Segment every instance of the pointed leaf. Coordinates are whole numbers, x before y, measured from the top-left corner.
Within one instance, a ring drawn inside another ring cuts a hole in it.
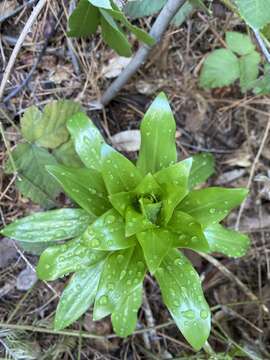
[[[58,305],[54,322],[54,330],[60,330],[66,327],[71,324],[83,315],[93,303],[96,295],[101,274],[104,263],[105,262],[101,262],[94,265],[87,269],[81,271],[75,274],[71,279],[68,285],[62,294],[60,301]]]
[[[179,205],[177,209],[187,213],[191,215],[196,220],[204,227],[207,227],[208,225],[212,225],[219,222],[225,218],[233,208],[239,206],[248,194],[248,190],[243,188],[236,189],[232,189],[212,187],[213,188],[208,188],[194,191],[190,192],[185,198]]]
[[[226,42],[230,50],[231,50],[241,56],[246,55],[251,53],[255,50],[255,46],[249,36],[245,34],[238,32],[233,31],[230,31],[226,32]]]
[[[160,93],[156,98],[146,113],[141,124],[141,146],[137,166],[143,175],[150,173],[155,173],[160,170],[169,166],[176,162],[177,157],[175,141],[175,135],[176,127],[174,117],[165,93]]]
[[[53,210],[45,212],[37,213],[15,221],[1,230],[1,233],[6,236],[19,241],[34,243],[57,241],[69,239],[78,236],[83,233],[88,225],[94,220],[88,213],[81,209],[62,209],[58,210]]]
[[[113,207],[123,216],[125,215],[127,207],[132,206],[134,199],[136,198],[136,194],[133,192],[122,192],[118,193],[109,195],[109,199]]]
[[[192,265],[183,254],[180,253],[176,250],[171,250],[165,257],[160,267],[156,272],[155,275],[161,289],[163,299],[178,327],[188,342],[192,345],[194,349],[198,351],[206,342],[210,332],[211,323],[209,307],[205,300],[201,286],[201,282],[199,277]]]
[[[99,12],[97,8],[90,4],[88,0],[80,0],[75,10],[74,10],[69,18],[69,29],[68,35],[71,37],[85,37],[90,35],[96,32],[98,26],[100,21],[100,16]]]
[[[160,222],[160,213],[162,205],[162,202],[152,203],[148,203],[149,200],[147,199],[142,198],[138,200],[141,206],[141,211],[144,216],[144,218],[155,224]]]
[[[210,250],[212,252],[219,252],[232,257],[241,257],[245,255],[247,251],[250,246],[250,239],[245,235],[235,231],[225,228],[218,224],[208,226],[204,231],[204,234],[209,244]]]
[[[151,229],[152,229],[156,226],[146,218],[142,214],[137,211],[131,206],[127,208],[127,209],[125,217],[125,232],[126,236],[131,236],[137,233]]]
[[[108,145],[103,145],[101,150],[102,162],[102,173],[107,189],[110,194],[120,193],[125,191],[128,192],[132,190],[140,183],[141,179],[141,175],[137,169],[128,159]]]
[[[191,171],[189,177],[189,189],[192,189],[199,184],[205,182],[208,178],[210,176],[214,173],[214,158],[212,154],[206,153],[201,153],[203,154],[199,154],[192,156],[192,164]]]
[[[135,192],[138,196],[138,197],[142,196],[146,196],[148,197],[150,195],[157,200],[156,196],[161,196],[162,192],[162,189],[153,175],[149,173],[145,176],[144,177],[137,187],[136,187]]]
[[[75,147],[75,149],[85,166],[92,169],[99,171],[101,166],[100,153],[101,147],[104,142],[104,140],[99,131],[95,126],[91,120],[82,112],[78,113],[68,120],[67,126],[73,140]]]
[[[174,213],[170,221],[166,227],[171,231],[178,234],[175,238],[173,244],[174,247],[184,248],[188,248],[197,251],[201,251],[205,252],[209,251],[209,246],[207,241],[205,238],[201,225],[191,216],[181,211],[176,210]]]
[[[103,214],[107,210],[111,208],[111,206],[107,198],[107,192],[102,178],[100,174],[96,171],[92,169],[85,169],[87,168],[77,169],[71,168],[58,165],[60,166],[48,166],[47,169],[52,176],[59,182],[68,196],[72,199],[85,210],[94,217]]]
[[[84,233],[83,238],[85,245],[94,249],[107,251],[112,250],[125,249],[135,245],[136,243],[136,239],[132,237],[127,238],[125,235],[125,224],[123,219],[115,209],[111,209],[97,219],[93,224],[89,226],[86,232]]]
[[[137,237],[143,249],[144,256],[149,270],[153,275],[161,263],[164,257],[172,246],[175,236],[174,234],[167,230],[161,229],[152,229],[154,230],[149,230],[145,232],[137,233]]]
[[[111,6],[110,0],[88,0],[92,5],[96,7],[100,7],[105,9],[109,9],[113,8]]]
[[[63,165],[70,166],[76,168],[82,168],[83,164],[76,152],[74,146],[73,142],[74,141],[70,140],[69,141],[63,144],[59,147],[55,149],[54,149],[52,153],[59,163]]]
[[[98,251],[93,250],[86,247],[82,244],[81,238],[76,238],[64,244],[52,246],[46,249],[42,254],[39,260],[37,267],[37,272],[39,279],[46,280],[54,280],[70,273],[80,271],[99,262],[104,259],[107,254],[106,252]]]
[[[146,269],[142,252],[139,246],[124,250],[113,252],[106,261],[101,278],[95,303],[93,316],[94,320],[98,320],[114,312],[119,304],[125,301],[126,297],[134,291],[143,281]]]
[[[134,291],[125,298],[123,302],[122,302],[117,306],[115,311],[111,317],[113,328],[116,334],[121,337],[126,337],[132,334],[136,328],[137,318],[137,313],[141,305],[142,301],[142,289],[143,287],[141,283]]]

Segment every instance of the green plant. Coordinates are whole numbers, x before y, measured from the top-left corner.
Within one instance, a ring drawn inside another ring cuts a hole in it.
[[[60,165],[47,166],[48,171],[60,184],[66,193],[80,208],[54,210],[43,213],[37,213],[16,221],[2,229],[1,234],[31,244],[38,242],[48,243],[62,241],[67,242],[48,247],[41,256],[37,268],[39,279],[52,280],[75,272],[64,292],[58,305],[54,325],[57,330],[72,324],[94,303],[93,317],[96,321],[110,314],[115,332],[122,337],[132,334],[136,326],[137,313],[142,301],[143,280],[147,270],[154,275],[160,286],[164,302],[185,338],[196,349],[200,349],[208,338],[211,324],[210,311],[202,291],[200,279],[192,265],[179,248],[186,248],[201,252],[218,252],[235,257],[244,255],[250,244],[247,236],[225,228],[219,224],[233,208],[239,205],[247,195],[247,189],[228,189],[215,187],[194,189],[214,172],[213,156],[206,154],[199,154],[178,163],[175,141],[175,121],[166,97],[162,92],[152,104],[145,115],[141,125],[141,147],[136,165],[105,143],[102,137],[89,118],[82,111],[69,118],[67,125],[77,152],[86,167],[77,169]]]

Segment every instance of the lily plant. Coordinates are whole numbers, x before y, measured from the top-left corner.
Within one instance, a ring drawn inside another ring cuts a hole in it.
[[[178,162],[175,140],[176,126],[172,111],[165,94],[160,93],[146,112],[141,124],[141,145],[136,165],[108,145],[90,119],[82,111],[70,118],[67,125],[76,150],[85,167],[77,169],[64,166],[48,166],[47,170],[60,184],[67,195],[73,200],[77,207],[60,209],[34,214],[14,222],[2,229],[2,234],[25,243],[44,242],[50,244],[41,255],[37,268],[39,279],[51,281],[75,272],[64,290],[58,305],[54,322],[55,330],[63,329],[74,322],[93,305],[93,320],[100,320],[110,314],[114,331],[123,338],[133,333],[136,327],[137,315],[142,302],[143,282],[147,272],[154,276],[160,287],[163,300],[180,331],[189,343],[197,350],[204,345],[210,333],[211,319],[209,307],[205,299],[198,274],[182,250],[189,249],[198,252],[219,252],[232,257],[239,257],[245,255],[250,243],[247,236],[224,227],[219,223],[246,198],[248,191],[242,188],[199,187],[214,171],[213,157],[209,154],[199,154]]]

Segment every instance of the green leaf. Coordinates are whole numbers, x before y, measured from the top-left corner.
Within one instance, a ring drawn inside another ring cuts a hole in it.
[[[142,252],[139,246],[115,252],[110,255],[106,261],[101,278],[95,303],[93,317],[95,321],[115,312],[118,306],[125,301],[126,297],[130,295],[143,281],[146,269]]]
[[[120,193],[125,191],[128,192],[134,189],[140,182],[142,177],[137,169],[128,159],[108,145],[104,144],[101,151],[102,163],[102,173],[107,189],[110,194]]]
[[[245,255],[250,246],[250,239],[245,235],[235,231],[225,228],[218,224],[208,226],[204,231],[204,234],[209,244],[211,252],[219,252],[231,257],[240,257]]]
[[[26,197],[30,198],[33,202],[37,203],[46,208],[54,207],[56,204],[55,199],[61,191],[60,187],[47,171],[45,166],[50,165],[57,165],[57,162],[53,156],[45,149],[39,148],[38,146],[29,144],[20,144],[11,152],[17,169],[18,177],[16,181],[16,185],[20,192]],[[12,173],[13,171],[10,161],[8,161],[5,168],[6,173]]]
[[[189,189],[192,189],[199,184],[205,182],[208,178],[210,176],[214,173],[214,158],[212,154],[206,153],[201,153],[203,154],[199,154],[192,156],[192,166],[189,178]]]
[[[200,76],[200,86],[206,88],[213,88],[222,87],[230,85],[240,77],[240,73],[239,62],[237,57],[231,50],[225,49],[219,49],[210,53],[205,60],[203,64],[202,70]]]
[[[157,223],[159,219],[160,215],[161,207],[162,207],[162,203],[161,201],[156,203],[149,203],[149,199],[144,198],[140,198],[139,201],[141,211],[145,218],[149,220],[149,221],[153,223]]]
[[[28,242],[18,241],[19,246],[27,253],[29,253],[33,255],[41,255],[41,253],[49,247],[54,245],[56,243],[52,242],[38,242],[32,243],[34,242]]]
[[[113,8],[111,6],[110,0],[88,0],[92,5],[96,7],[100,7],[105,9],[109,9]]]
[[[131,206],[133,202],[136,197],[136,194],[133,192],[121,192],[119,193],[113,194],[109,196],[109,199],[113,207],[124,217],[126,212],[127,207]]]
[[[136,328],[137,320],[137,313],[141,305],[142,301],[142,293],[143,287],[141,283],[140,285],[117,306],[115,311],[111,317],[113,328],[116,334],[121,337],[126,337],[132,334]]]
[[[115,209],[111,209],[97,219],[94,223],[90,225],[85,233],[84,232],[83,238],[85,245],[98,250],[107,250],[105,251],[114,250],[125,249],[135,245],[136,241],[137,240],[132,237],[127,238],[125,235],[125,224],[123,219]]]
[[[85,37],[90,35],[96,32],[98,26],[100,21],[100,16],[99,12],[97,8],[90,4],[88,0],[80,0],[75,10],[74,10],[69,18],[69,27],[70,31],[67,33],[71,37]]]
[[[101,18],[102,36],[105,43],[117,52],[119,56],[130,57],[132,54],[131,46],[129,43],[127,38],[123,32],[118,26],[117,24],[112,17],[108,12],[100,8]]]
[[[79,318],[83,314],[84,314],[93,303],[96,295],[101,274],[104,263],[105,262],[101,262],[94,265],[87,269],[81,271],[75,274],[71,279],[68,285],[63,292],[58,305],[54,322],[54,330],[60,330],[66,327],[71,324]]]
[[[137,235],[138,240],[143,249],[144,256],[149,270],[153,275],[161,263],[164,257],[173,244],[175,235],[166,229],[159,228],[161,229],[154,229],[139,233]]]
[[[155,226],[152,222],[148,220],[145,216],[138,212],[131,206],[129,206],[126,211],[125,218],[125,232],[126,236],[131,236],[137,233],[151,229],[153,229]]]
[[[106,252],[92,250],[83,245],[81,237],[79,237],[68,242],[64,244],[56,245],[50,247],[45,250],[42,254],[39,260],[37,267],[37,272],[39,279],[46,280],[55,280],[59,278],[72,272],[80,271],[97,263],[104,259],[107,254]]]
[[[63,100],[59,101],[54,101],[46,105],[42,115],[35,106],[27,109],[21,121],[22,131],[24,137],[29,141],[43,147],[52,149],[56,148],[68,140],[69,135],[66,126],[67,120],[74,114],[78,112],[81,108],[79,104],[75,102],[67,100]]]
[[[177,209],[187,213],[191,215],[191,216],[205,227],[212,225],[219,222],[225,218],[233,208],[239,206],[242,202],[248,195],[248,190],[243,188],[235,189],[220,188],[216,187],[212,187],[199,190],[195,190],[189,193],[185,198],[179,205]]]
[[[35,213],[31,215],[15,221],[0,231],[3,235],[19,241],[34,243],[57,241],[69,239],[78,236],[83,233],[86,228],[94,219],[82,209],[61,209],[59,210],[53,210],[45,212]]]
[[[259,74],[259,65],[261,60],[258,52],[254,51],[248,55],[244,56],[239,59],[240,71],[240,83],[241,91],[244,92],[251,86],[253,85]]]
[[[83,112],[78,113],[68,120],[67,126],[70,133],[75,146],[75,149],[77,153],[86,167],[91,168],[95,170],[100,171],[101,165],[100,153],[101,147],[104,142],[104,140],[99,131],[95,126],[91,120]]]
[[[55,177],[58,182],[60,183],[67,195],[83,208],[85,210],[94,217],[102,214],[111,207],[109,202],[107,198],[107,192],[102,178],[100,174],[96,170],[84,168],[80,169],[73,169],[68,167],[57,165],[59,166],[48,166],[47,169],[51,175]]]
[[[235,0],[235,2],[238,8],[240,14],[249,26],[255,29],[260,29],[262,28],[269,23],[270,23],[270,12],[268,11],[270,7],[270,0]]]
[[[172,24],[178,27],[180,27],[184,22],[188,16],[192,13],[195,8],[195,7],[190,1],[186,1],[182,7],[180,9],[175,16],[172,21]]]
[[[157,0],[153,1],[145,0],[135,0],[133,1],[129,1],[124,7],[124,11],[129,17],[136,18],[145,17],[150,16],[156,13],[165,5],[166,1],[167,0]]]
[[[136,186],[135,192],[138,196],[138,198],[142,196],[147,196],[152,195],[154,199],[157,195],[161,195],[162,193],[162,189],[155,178],[151,173],[149,173],[145,176],[144,176],[142,180],[137,187]]]
[[[144,117],[141,124],[141,146],[137,166],[143,175],[145,175],[150,172],[154,174],[156,172],[171,165],[176,162],[177,156],[175,141],[175,135],[176,127],[174,117],[166,96],[164,93],[160,93],[156,98],[149,108]]]
[[[207,241],[205,238],[201,225],[191,216],[181,211],[176,210],[174,213],[172,218],[166,227],[171,231],[179,234],[174,238],[173,245],[175,247],[188,248],[197,251],[202,251],[204,252],[209,251],[209,246]]]
[[[226,42],[230,50],[237,54],[241,56],[250,54],[251,53],[255,50],[255,46],[249,36],[245,34],[238,32],[232,31],[228,31],[230,32],[226,32]]]
[[[252,83],[253,88],[253,92],[258,95],[266,95],[270,93],[270,65],[268,64],[266,64],[264,68],[264,75],[260,78],[255,81],[253,85]]]
[[[69,141],[63,144],[59,147],[53,150],[52,155],[56,158],[59,163],[68,166],[79,168],[83,167],[83,164],[76,152],[74,146],[73,142],[74,141],[70,140]]]
[[[211,326],[210,311],[208,305],[205,300],[201,286],[200,278],[190,263],[184,255],[175,250],[171,250],[165,257],[160,267],[156,272],[155,275],[161,289],[163,299],[178,327],[186,339],[193,347],[197,352],[205,343],[209,335]]]

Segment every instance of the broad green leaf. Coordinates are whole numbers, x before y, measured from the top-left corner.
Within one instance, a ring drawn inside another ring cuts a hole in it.
[[[254,82],[257,78],[259,74],[259,65],[261,60],[258,52],[255,51],[243,57],[242,56],[239,60],[240,72],[240,83],[241,91],[244,92],[251,86],[252,86]]]
[[[59,147],[55,149],[54,149],[52,153],[59,163],[68,166],[70,166],[75,168],[79,168],[83,167],[83,164],[76,152],[74,146],[73,142],[74,141],[70,140],[69,141],[63,144]]]
[[[201,225],[191,216],[181,211],[176,210],[174,213],[170,221],[166,227],[171,231],[178,234],[174,239],[173,244],[174,247],[188,248],[197,251],[202,251],[204,252],[209,251],[209,247],[208,243],[205,238]]]
[[[175,235],[168,230],[160,228],[162,229],[154,229],[139,233],[136,235],[141,246],[143,250],[144,255],[149,271],[153,274],[157,269],[170,248],[171,248],[174,241]]]
[[[130,57],[132,54],[131,46],[129,43],[127,38],[121,29],[119,28],[117,24],[112,17],[108,12],[102,9],[100,9],[101,17],[102,37],[105,43],[117,52],[119,56]]]
[[[145,175],[149,172],[153,174],[160,170],[169,166],[176,162],[177,156],[175,141],[175,135],[176,127],[174,117],[165,93],[161,93],[156,98],[149,108],[144,117],[141,124],[141,146],[137,166],[143,175]]]
[[[42,120],[43,115],[41,111],[36,106],[32,106],[28,108],[27,108],[23,116],[20,121],[22,135],[28,142],[33,143],[42,135],[43,130],[40,124]]]
[[[188,16],[192,13],[195,8],[191,1],[186,1],[181,8],[177,13],[173,19],[172,22],[172,24],[178,27],[180,27],[185,21]]]
[[[90,3],[88,0],[80,0],[75,10],[74,10],[69,18],[69,27],[70,31],[67,33],[71,37],[85,37],[90,35],[96,32],[98,26],[100,21],[100,15],[98,9],[92,5]]]
[[[145,0],[135,0],[133,1],[128,1],[124,8],[125,13],[130,17],[135,18],[145,17],[150,16],[158,12],[165,5],[166,1],[167,0],[157,0],[153,1]]]
[[[213,88],[222,87],[230,85],[240,77],[240,73],[239,62],[237,57],[231,50],[225,49],[219,49],[215,50],[208,55],[203,64],[202,70],[200,76],[200,86],[206,88]]]
[[[47,169],[52,176],[54,176],[64,189],[65,193],[85,210],[94,217],[102,214],[111,207],[111,206],[107,198],[107,192],[102,178],[100,174],[96,170],[84,168],[78,169],[71,168],[60,165],[56,166],[48,166]]]
[[[219,252],[231,257],[240,257],[245,255],[247,251],[250,246],[250,239],[245,235],[235,231],[225,228],[218,224],[208,226],[204,231],[204,234],[209,244],[210,250],[212,252]]]
[[[125,218],[125,232],[126,236],[131,236],[137,233],[151,229],[152,229],[156,226],[143,215],[137,211],[131,206],[129,206],[126,211]]]
[[[96,7],[100,7],[105,9],[109,9],[113,8],[111,6],[110,0],[88,0],[92,5]]]
[[[212,187],[199,190],[195,190],[189,193],[185,198],[179,205],[177,209],[189,214],[204,227],[215,224],[219,222],[225,218],[233,208],[239,206],[242,202],[248,195],[248,190],[243,188],[236,189],[232,189]]]
[[[83,236],[84,244],[94,249],[110,251],[128,248],[136,244],[136,240],[132,237],[127,238],[125,235],[125,224],[123,219],[119,213],[115,210],[111,209],[97,219],[94,223],[90,225],[86,231]]]
[[[43,112],[43,115],[40,121],[40,125],[39,132],[40,136],[35,141],[37,145],[47,148],[54,149],[62,144],[67,141],[69,136],[66,125],[68,119],[76,113],[81,111],[81,107],[78,103],[68,100],[61,100],[59,101],[54,101],[46,105]],[[32,123],[27,123],[28,126],[31,130],[32,126]],[[38,123],[35,123],[36,128]]]
[[[69,239],[81,235],[89,224],[93,221],[92,217],[82,209],[60,209],[58,210],[53,210],[45,212],[35,213],[31,215],[15,221],[1,230],[1,233],[6,236],[19,241],[26,242],[35,243],[57,241]]]
[[[73,140],[75,147],[75,149],[85,166],[93,169],[99,171],[101,166],[100,153],[101,147],[104,142],[104,140],[99,131],[90,119],[83,112],[78,113],[68,120],[67,126]]]
[[[69,241],[65,244],[55,245],[50,247],[45,250],[42,254],[39,260],[37,267],[37,272],[39,279],[46,280],[55,280],[59,278],[72,272],[80,271],[99,262],[104,259],[107,254],[106,252],[92,250],[83,245],[81,237]]]
[[[230,32],[226,32],[226,42],[230,50],[237,54],[241,56],[250,54],[251,53],[255,50],[255,46],[249,36],[245,34],[238,32],[232,31],[228,31]]]
[[[118,152],[108,145],[104,144],[101,151],[102,163],[102,167],[101,171],[108,191],[111,194],[119,193],[124,191],[128,192],[134,189],[140,182],[142,178],[137,168],[124,156]]]
[[[55,245],[55,242],[35,242],[31,242],[17,241],[19,246],[27,253],[29,253],[33,255],[41,255],[41,253],[49,247]]]
[[[235,0],[235,2],[238,8],[240,14],[249,26],[255,29],[260,29],[262,28],[269,23],[270,23],[270,0]]]
[[[201,153],[203,154],[199,154],[192,156],[192,166],[189,178],[189,189],[192,189],[199,184],[205,182],[208,178],[210,176],[214,173],[214,158],[212,154],[206,153]]]
[[[55,199],[61,191],[61,188],[51,175],[46,170],[45,166],[50,165],[57,165],[57,162],[53,156],[45,149],[43,149],[35,145],[27,144],[20,144],[11,152],[17,169],[18,177],[16,181],[16,186],[24,196],[29,198],[34,202],[39,204],[46,208],[52,207],[56,205]],[[12,173],[13,171],[10,161],[8,161],[5,169],[6,173]]]
[[[162,205],[162,202],[161,201],[154,203],[150,203],[151,200],[150,200],[146,198],[140,198],[139,201],[140,206],[142,214],[144,215],[145,219],[147,219],[154,224],[159,222],[160,218],[160,214]]]
[[[119,304],[123,303],[128,295],[132,293],[143,281],[146,269],[142,252],[139,246],[137,246],[132,248],[114,252],[109,256],[105,263],[98,290],[94,307],[94,312],[93,316],[94,320],[98,320],[114,312]]]
[[[66,327],[71,324],[83,315],[93,303],[96,295],[104,262],[101,262],[94,265],[89,268],[76,273],[71,279],[68,285],[63,292],[58,305],[54,322],[54,330],[60,330]]]
[[[161,187],[158,183],[154,176],[150,173],[148,173],[142,180],[137,187],[136,186],[135,193],[139,196],[137,197],[144,196],[149,197],[149,195],[151,195],[153,199],[157,201],[157,196],[161,196],[162,192],[162,188]]]
[[[206,342],[210,332],[211,324],[210,311],[208,305],[205,300],[201,286],[201,282],[199,277],[192,265],[184,255],[175,250],[170,250],[168,254],[164,258],[163,262],[155,274],[157,280],[161,289],[163,299],[165,304],[169,310],[178,327],[188,342],[192,345],[194,349],[198,351]]]
[[[137,313],[141,305],[142,301],[142,293],[143,287],[141,283],[134,291],[125,298],[123,302],[122,302],[117,306],[115,311],[111,317],[113,328],[116,334],[121,337],[126,337],[132,334],[136,328],[137,320]]]
[[[133,192],[119,192],[121,193],[111,194],[109,197],[109,199],[113,207],[123,216],[125,215],[127,207],[132,206],[132,205],[136,198],[136,194]]]

